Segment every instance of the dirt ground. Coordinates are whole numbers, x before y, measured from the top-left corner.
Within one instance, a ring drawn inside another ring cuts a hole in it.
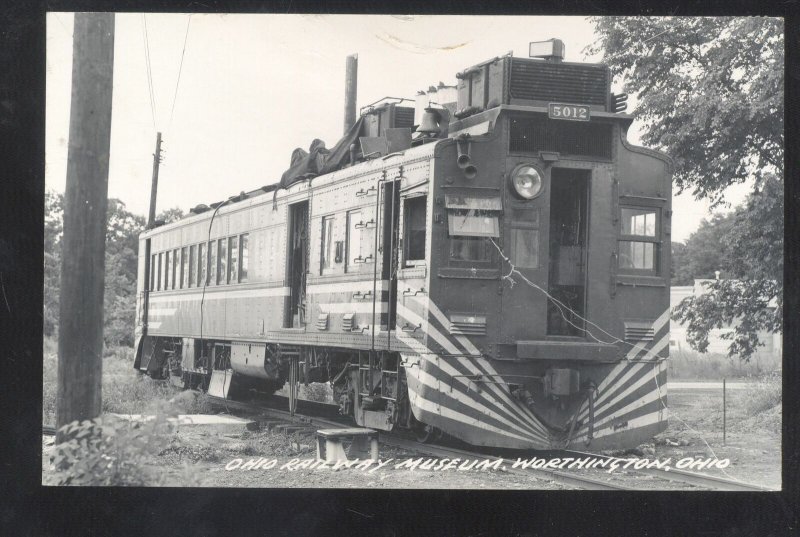
[[[721,389],[705,389],[700,390],[671,390],[669,394],[670,424],[667,430],[655,439],[655,453],[658,458],[672,457],[673,461],[688,457],[730,459],[730,465],[722,471],[717,469],[703,470],[710,474],[736,479],[780,490],[782,449],[781,436],[781,410],[779,406],[748,418],[743,402],[744,391],[729,391],[727,395],[726,428],[725,441],[723,445],[723,418]],[[672,446],[673,442],[686,445]]]
[[[404,461],[429,457],[382,445],[380,451],[381,467],[375,465],[335,469],[309,467],[317,454],[312,435],[261,430],[226,436],[180,427],[168,446],[152,461],[163,486],[289,488],[295,487],[376,488],[519,489],[564,489],[563,485],[519,472],[490,469],[442,469],[447,461],[442,461],[439,469],[397,468]],[[638,455],[652,459],[672,458],[673,463],[687,457],[730,459],[730,464],[723,472],[717,469],[706,471],[711,474],[738,479],[772,488],[780,488],[781,435],[779,407],[747,419],[740,399],[729,393],[726,443],[722,442],[722,409],[721,394],[714,390],[672,390],[669,396],[671,412],[669,429],[648,446],[640,446]],[[49,464],[49,457],[52,450],[52,437],[43,439],[43,485],[56,484],[56,478]],[[637,480],[628,484],[650,488],[675,488],[655,482],[646,484],[641,477],[628,477],[624,472],[614,476],[614,481]],[[262,467],[246,469],[248,460],[251,466],[260,462]]]

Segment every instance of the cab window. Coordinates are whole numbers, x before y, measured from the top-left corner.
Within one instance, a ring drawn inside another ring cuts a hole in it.
[[[492,245],[489,239],[499,237],[499,219],[496,212],[492,211],[475,209],[456,209],[448,211],[448,231],[450,246],[450,260],[457,262],[489,262],[492,258]]]
[[[621,220],[619,244],[619,269],[623,272],[659,274],[660,241],[660,209],[655,207],[621,207]]]

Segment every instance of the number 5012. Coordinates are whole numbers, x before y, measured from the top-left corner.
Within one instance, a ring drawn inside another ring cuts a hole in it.
[[[588,106],[563,104],[555,103],[550,103],[548,106],[548,116],[553,119],[558,119],[584,121],[589,121],[590,117],[590,110]]]

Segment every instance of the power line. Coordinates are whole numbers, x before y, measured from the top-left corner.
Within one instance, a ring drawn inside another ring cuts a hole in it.
[[[145,13],[142,14],[143,30],[143,37],[146,66],[148,86],[152,119],[154,128],[157,131],[155,117],[155,100],[152,79],[151,65],[149,49],[149,41]]]
[[[171,126],[174,110],[175,105],[177,97],[182,68],[185,53],[186,45],[188,38],[189,29],[191,21],[191,13],[187,22],[182,53],[179,68],[175,91],[172,104],[169,124],[171,128]]]

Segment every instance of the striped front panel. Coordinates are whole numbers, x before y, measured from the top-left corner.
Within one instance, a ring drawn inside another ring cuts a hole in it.
[[[565,447],[566,433],[549,431],[529,409],[512,395],[501,377],[468,337],[449,333],[450,320],[428,297],[415,297],[416,301],[423,303],[428,314],[425,319],[402,307],[398,309],[398,322],[421,323],[427,339],[427,346],[406,334],[398,332],[398,336],[415,354],[403,355],[413,413],[417,418],[471,444],[524,449],[548,449]],[[626,360],[613,367],[601,382],[595,395],[593,414],[592,448],[635,446],[666,428],[666,364],[660,357],[668,344],[668,312],[653,323],[656,339],[631,346]],[[586,442],[589,435],[590,410],[588,400],[578,410],[578,426],[570,443],[573,447]],[[439,345],[447,355],[439,355],[429,350],[432,344]],[[481,376],[481,382],[469,379],[477,375]]]

